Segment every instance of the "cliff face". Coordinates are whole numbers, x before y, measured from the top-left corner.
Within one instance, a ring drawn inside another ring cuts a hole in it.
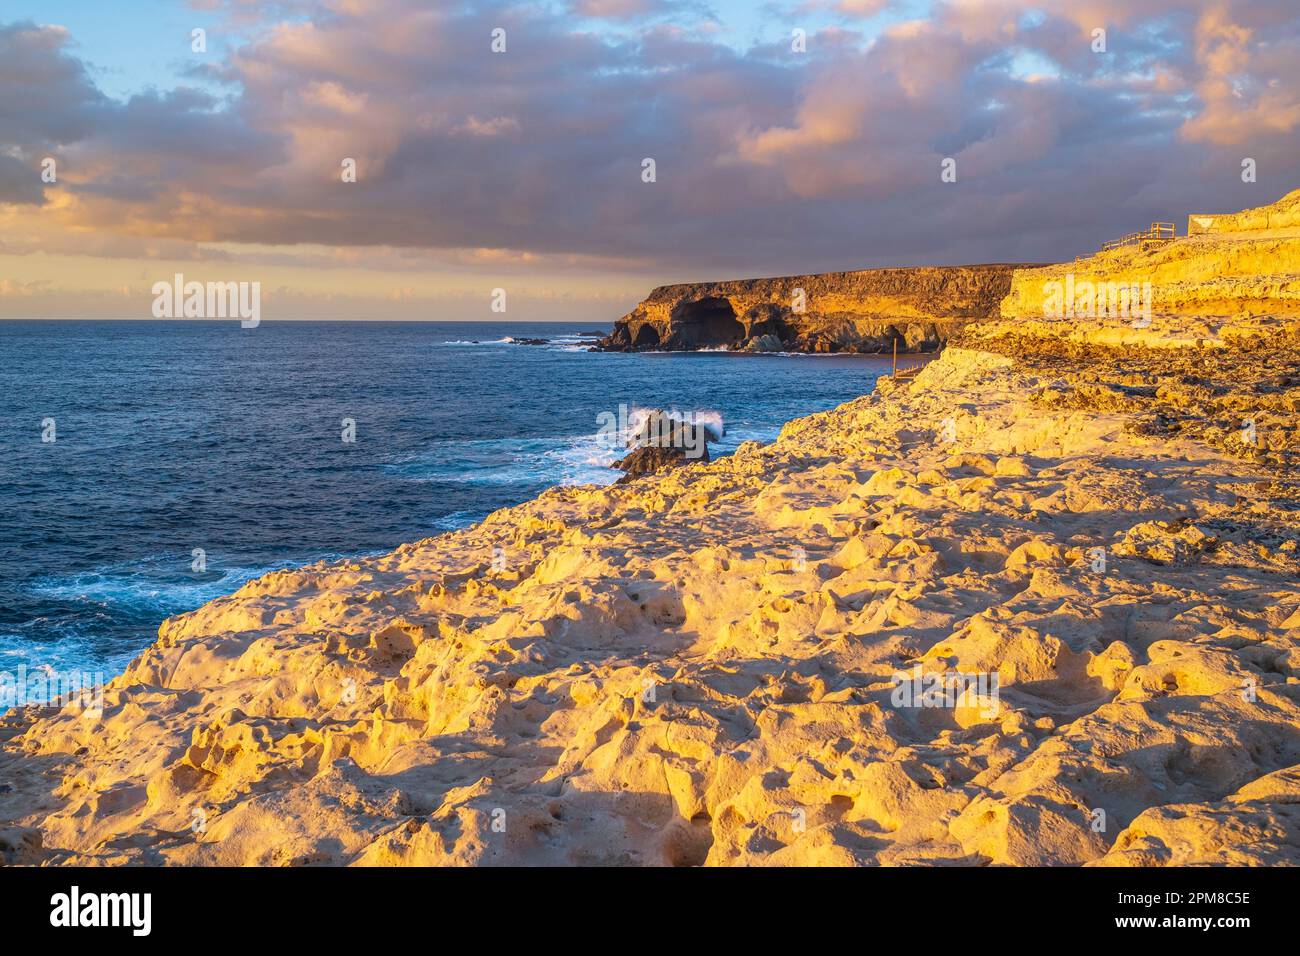
[[[1188,217],[1194,234],[1147,247],[1127,246],[1070,262],[1016,272],[1000,313],[1024,334],[1055,337],[1089,345],[1227,345],[1278,336],[1284,327],[1292,341],[1300,334],[1300,211],[1299,189],[1269,205],[1229,215]],[[974,336],[1003,334],[999,323],[991,321],[969,331]]]
[[[969,321],[998,316],[999,304],[1010,289],[1014,265],[987,265],[870,270],[658,287],[630,313],[618,321],[612,334],[600,344],[606,350],[686,350],[722,347],[755,351],[886,352],[897,342],[901,351],[933,351]]]
[[[1300,347],[1296,319],[1284,312],[1297,262],[1258,253],[1280,237],[1256,233],[1220,248],[1224,273],[1267,313],[1191,316],[1192,304],[1228,294],[1213,269],[1158,283],[1188,314],[1046,320],[1036,299],[963,329],[959,343],[910,379],[883,378],[871,395],[786,425],[777,441],[608,487],[558,487],[474,525],[374,556],[271,573],[160,627],[159,639],[104,690],[97,714],[73,704],[15,708],[0,719],[0,864],[149,865],[1294,865],[1300,862]],[[1206,248],[1182,239],[1146,256],[1174,258]]]

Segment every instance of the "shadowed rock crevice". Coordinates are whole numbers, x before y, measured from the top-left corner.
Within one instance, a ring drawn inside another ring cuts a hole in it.
[[[633,340],[633,347],[637,349],[650,349],[658,347],[661,343],[660,337],[658,332],[652,324],[645,324],[638,329]]]
[[[745,338],[745,327],[738,320],[729,300],[723,297],[707,297],[694,301],[681,303],[672,310],[670,318],[670,339],[677,347],[689,349],[706,348],[735,345]]]

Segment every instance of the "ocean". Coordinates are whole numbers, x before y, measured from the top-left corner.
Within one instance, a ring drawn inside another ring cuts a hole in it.
[[[726,431],[710,454],[726,454],[744,440],[771,441],[790,418],[826,409],[869,392],[889,362],[866,356],[783,356],[712,353],[590,353],[585,333],[610,326],[584,323],[354,322],[265,322],[251,330],[231,321],[1,321],[0,339],[0,672],[39,668],[115,675],[154,639],[161,620],[231,591],[269,570],[331,558],[381,553],[400,544],[464,526],[560,483],[611,483],[621,474],[608,467],[618,451],[598,438],[600,414],[660,406],[709,415]],[[550,339],[546,345],[520,344],[524,336]]]

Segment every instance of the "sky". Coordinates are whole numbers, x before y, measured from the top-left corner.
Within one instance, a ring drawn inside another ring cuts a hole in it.
[[[1066,260],[1149,223],[1266,204],[1300,186],[1300,7],[1292,0],[900,0],[555,0],[527,3],[408,0],[132,0],[0,0],[0,318],[149,317],[153,284],[181,272],[187,280],[261,282],[264,318],[492,319],[493,289],[508,291],[508,318],[614,320],[657,284],[873,267]],[[343,160],[355,160],[356,182],[344,182]],[[491,49],[496,29],[504,30],[505,52]],[[1242,181],[1244,160],[1254,160],[1254,181]],[[940,176],[951,159],[955,182]]]

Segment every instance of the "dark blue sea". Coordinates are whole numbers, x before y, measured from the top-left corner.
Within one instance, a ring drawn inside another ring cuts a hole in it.
[[[464,526],[559,483],[610,483],[613,450],[597,439],[599,413],[628,408],[666,407],[720,417],[726,434],[710,452],[725,455],[745,439],[772,440],[785,421],[868,393],[887,363],[870,357],[591,353],[579,333],[609,326],[566,323],[265,322],[250,330],[233,321],[4,321],[0,331],[0,671],[42,667],[114,674],[153,640],[161,620],[236,589],[266,571],[325,558],[380,553],[399,544]],[[355,442],[343,441],[344,418],[355,422]],[[548,345],[518,344],[519,337],[547,337]],[[207,570],[195,571],[195,548],[203,551]]]

